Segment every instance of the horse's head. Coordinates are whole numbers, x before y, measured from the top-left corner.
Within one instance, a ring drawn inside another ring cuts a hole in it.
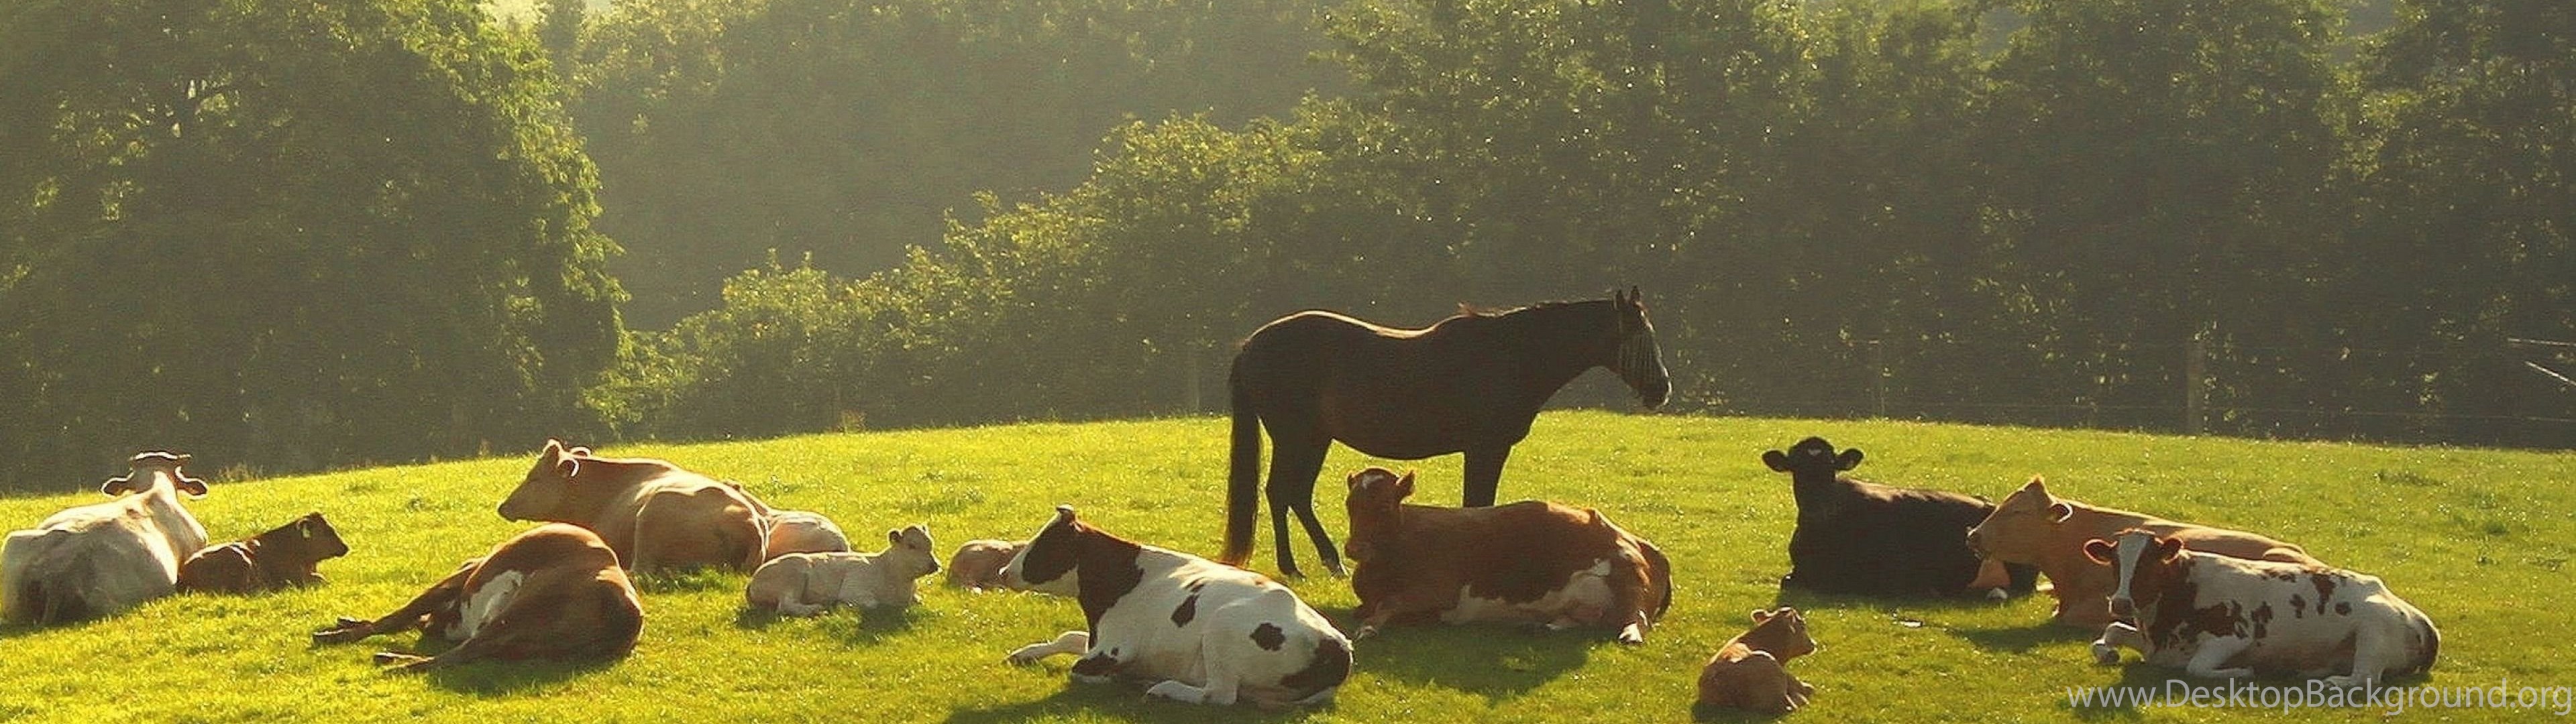
[[[1616,318],[1612,359],[1605,365],[1619,376],[1638,396],[1641,403],[1650,409],[1658,408],[1668,400],[1671,390],[1670,380],[1638,289],[1632,286],[1628,291],[1613,291],[1612,304]]]

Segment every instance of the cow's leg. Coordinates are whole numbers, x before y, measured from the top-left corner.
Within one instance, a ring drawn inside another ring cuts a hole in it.
[[[1463,507],[1489,507],[1494,504],[1498,491],[1499,479],[1511,450],[1511,444],[1474,447],[1465,451],[1463,464],[1464,482],[1462,497]]]
[[[1081,653],[1090,649],[1091,635],[1085,631],[1067,631],[1051,641],[1024,646],[1012,652],[1007,659],[1010,663],[1026,665],[1034,663],[1046,657],[1058,654]]]
[[[818,614],[828,607],[823,603],[803,601],[803,595],[807,586],[801,581],[783,592],[778,603],[778,610],[783,614],[794,616],[810,616]]]
[[[1318,549],[1319,556],[1329,571],[1337,576],[1343,574],[1338,552],[1313,511],[1313,490],[1329,449],[1330,438],[1281,438],[1274,432],[1270,475],[1265,491],[1271,508],[1279,568],[1282,576],[1302,577],[1296,565],[1287,524],[1288,515],[1294,513]]]
[[[2204,641],[2186,664],[2186,673],[2196,677],[2228,679],[2248,677],[2253,674],[2252,669],[2245,667],[2225,667],[2226,663],[2251,646],[2252,639],[2230,636],[2208,638]]]
[[[1224,706],[1234,704],[1239,695],[1239,683],[1229,680],[1220,681],[1218,672],[1211,671],[1211,681],[1207,687],[1192,686],[1177,680],[1164,680],[1150,687],[1146,693],[1150,696],[1161,697],[1184,703]]]
[[[2140,651],[2142,655],[2146,652],[2144,636],[2132,625],[2126,622],[2114,621],[2105,627],[2103,633],[2092,644],[2092,650],[2097,662],[2102,665],[2115,665],[2120,661],[2119,648],[2125,647]]]
[[[357,641],[378,634],[398,632],[420,627],[431,614],[460,605],[465,581],[477,570],[483,559],[474,559],[468,561],[456,571],[432,585],[425,591],[397,610],[373,621],[339,618],[334,627],[312,633],[314,643],[344,643]]]
[[[2403,636],[2392,637],[2385,632],[2385,627],[2365,626],[2356,631],[2350,674],[2324,677],[2324,681],[2329,687],[2341,689],[2375,684],[2389,668],[2402,660]]]

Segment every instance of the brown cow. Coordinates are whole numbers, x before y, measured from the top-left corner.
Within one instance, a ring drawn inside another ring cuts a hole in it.
[[[1026,541],[1008,541],[985,539],[968,541],[953,555],[948,567],[949,583],[975,591],[1007,588],[1001,571],[1017,553],[1027,545]]]
[[[2002,502],[1983,522],[1968,531],[1968,545],[1984,556],[2011,564],[2034,564],[2052,581],[2057,602],[2053,622],[2097,630],[2115,619],[2106,601],[2116,585],[2115,569],[2090,559],[2083,550],[2086,542],[2130,529],[2142,529],[2178,540],[2191,550],[2251,560],[2266,560],[2309,565],[2323,565],[2298,546],[2253,533],[2176,522],[2129,511],[2098,507],[2052,496],[2037,476]]]
[[[504,519],[569,523],[593,530],[609,545],[624,568],[640,573],[714,566],[749,572],[765,560],[765,536],[760,519],[764,506],[736,487],[655,459],[597,458],[587,448],[567,448],[559,441],[550,439],[529,474],[498,508]]]
[[[375,661],[401,671],[421,671],[458,665],[482,659],[595,661],[623,657],[632,651],[644,621],[639,598],[608,545],[595,533],[577,526],[555,523],[540,526],[504,542],[486,557],[471,560],[395,612],[371,621],[341,618],[334,627],[313,633],[315,643],[350,643],[373,635],[422,628],[424,640],[443,639],[460,643],[433,657],[389,652],[377,653]]]
[[[1636,645],[1671,604],[1670,568],[1658,548],[1610,523],[1600,512],[1541,501],[1522,501],[1495,507],[1442,508],[1401,503],[1413,492],[1414,476],[1372,466],[1348,476],[1348,556],[1357,566],[1352,579],[1361,627],[1354,638],[1363,638],[1392,623],[1431,618],[1450,623],[1508,621],[1543,623],[1554,629],[1598,625],[1616,630],[1619,642]]]
[[[319,511],[276,528],[241,540],[199,550],[179,567],[177,590],[235,594],[247,594],[319,584],[324,580],[317,568],[319,561],[346,555],[350,550]]]
[[[1784,669],[1789,660],[1820,650],[1820,646],[1809,636],[1802,615],[1792,607],[1781,607],[1775,610],[1754,610],[1751,614],[1754,627],[1731,640],[1706,663],[1699,677],[1697,707],[1729,707],[1775,714],[1790,712],[1805,706],[1814,689]]]

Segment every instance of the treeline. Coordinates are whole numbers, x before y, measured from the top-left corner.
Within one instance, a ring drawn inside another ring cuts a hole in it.
[[[2516,0],[2397,2],[2388,30],[2353,38],[2335,0],[1445,1],[1353,0],[1320,13],[1355,89],[1240,125],[1185,114],[1120,126],[1082,185],[1023,204],[991,204],[891,271],[848,279],[785,260],[728,281],[721,306],[650,338],[600,397],[612,422],[630,436],[762,435],[833,427],[1131,415],[1218,407],[1229,344],[1268,318],[1323,306],[1399,323],[1429,323],[1463,301],[1499,306],[1643,285],[1686,407],[1765,414],[1854,414],[2178,429],[2193,386],[2210,429],[2229,433],[2562,446],[2576,439],[2576,397],[2523,363],[2568,364],[2509,338],[2576,339],[2576,197],[2576,4]]]

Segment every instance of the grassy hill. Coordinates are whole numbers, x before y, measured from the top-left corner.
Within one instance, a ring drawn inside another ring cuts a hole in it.
[[[379,675],[367,654],[415,645],[410,634],[349,646],[311,647],[305,634],[339,615],[380,616],[462,561],[525,527],[493,513],[533,456],[225,483],[191,506],[216,540],[234,540],[314,510],[326,512],[355,551],[323,566],[328,586],[254,598],[175,596],[109,620],[50,630],[0,628],[0,720],[63,721],[1028,721],[1642,722],[1687,720],[1695,672],[1715,647],[1744,628],[1747,611],[1775,603],[1793,514],[1786,477],[1763,468],[1756,456],[1814,433],[1868,452],[1864,478],[1999,496],[2040,473],[2061,496],[2282,536],[2333,563],[2376,574],[2433,617],[2445,635],[2433,686],[2576,686],[2554,615],[2576,600],[2566,565],[2576,544],[2576,455],[2252,441],[1887,422],[1764,420],[1571,412],[1546,415],[1509,463],[1501,498],[1539,497],[1598,507],[1671,554],[1680,595],[1645,647],[1625,648],[1585,635],[1487,627],[1402,629],[1360,644],[1358,670],[1333,708],[1278,714],[1141,701],[1140,690],[1067,685],[1063,657],[1030,669],[1002,663],[1009,649],[1082,625],[1074,602],[1028,594],[970,594],[933,584],[911,611],[780,621],[741,612],[740,574],[706,574],[645,582],[646,630],[635,656],[601,668],[483,665],[421,678]],[[776,506],[823,511],[873,551],[889,527],[927,521],[944,552],[971,538],[1025,538],[1063,501],[1098,525],[1143,541],[1205,554],[1219,547],[1226,424],[1207,418],[812,436],[756,442],[609,447],[604,454],[656,456],[744,484]],[[1792,666],[1820,690],[1803,719],[1822,721],[2221,720],[2275,715],[2205,709],[2070,710],[2066,688],[2124,683],[2164,687],[2165,671],[2089,664],[2086,633],[2045,627],[2049,601],[1896,603],[1793,596],[1826,649]],[[1338,447],[1318,493],[1328,528],[1342,534],[1339,477],[1371,461]],[[0,523],[19,528],[95,494],[0,500]],[[1345,580],[1320,578],[1294,584],[1308,602],[1344,623],[1355,601]],[[1456,457],[1421,462],[1425,503],[1456,504],[1459,473]],[[2532,710],[2413,712],[2469,721],[2531,718]],[[2331,713],[2337,719],[2379,718],[2374,711]]]

